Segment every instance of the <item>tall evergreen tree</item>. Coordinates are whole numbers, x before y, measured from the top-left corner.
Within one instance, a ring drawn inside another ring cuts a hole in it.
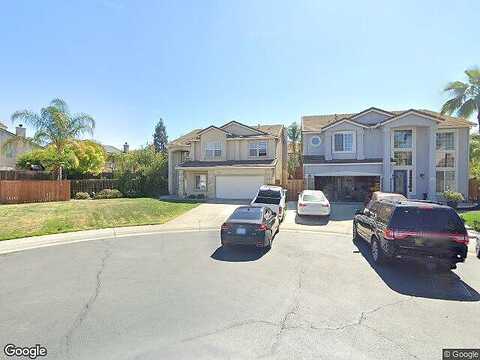
[[[156,126],[155,129],[153,136],[153,144],[156,152],[160,152],[162,153],[166,152],[166,148],[168,141],[168,137],[167,135],[165,126],[162,118],[160,118],[159,121]]]

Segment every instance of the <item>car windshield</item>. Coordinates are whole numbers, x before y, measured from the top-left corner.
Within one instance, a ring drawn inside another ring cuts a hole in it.
[[[325,198],[323,194],[304,194],[303,197],[303,201],[308,202],[321,202],[325,201]]]
[[[279,205],[280,203],[280,198],[261,197],[257,197],[254,202],[256,203],[265,204]]]
[[[258,197],[267,198],[271,198],[280,199],[281,197],[281,191],[275,190],[260,190],[257,196]]]
[[[390,223],[390,227],[394,229],[403,230],[448,233],[466,233],[466,231],[463,223],[457,214],[453,209],[443,208],[421,207],[398,207],[395,211]]]
[[[249,208],[237,208],[230,217],[230,220],[256,220],[261,218],[262,214],[262,208],[258,207],[251,207]]]

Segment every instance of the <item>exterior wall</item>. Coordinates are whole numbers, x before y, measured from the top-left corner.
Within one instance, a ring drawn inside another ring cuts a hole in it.
[[[306,155],[325,155],[325,133],[321,133],[320,132],[316,133],[304,133],[303,136],[303,154]],[[311,140],[314,136],[318,136],[321,140],[321,144],[318,146],[314,146],[311,144]]]
[[[429,192],[428,185],[429,187],[428,181],[431,174],[429,174],[429,161],[430,157],[429,144],[429,133],[428,128],[422,127],[415,128],[416,132],[416,175],[415,179],[416,183],[416,193],[413,197],[420,199],[423,199],[423,194]],[[432,174],[435,176],[437,174]]]
[[[458,170],[457,191],[461,192],[464,195],[465,199],[468,199],[469,177],[469,129],[465,128],[461,129],[458,129],[458,145],[457,168]]]
[[[184,184],[183,186],[184,190],[184,196],[203,194],[208,198],[215,198],[216,193],[215,184],[215,178],[219,175],[232,175],[247,176],[249,175],[264,176],[264,184],[270,184],[274,183],[274,169],[270,168],[261,169],[255,168],[256,169],[241,168],[237,169],[227,168],[218,168],[220,169],[196,170],[183,170],[184,175],[182,177]],[[194,175],[204,174],[207,175],[207,192],[202,192],[195,189],[195,180]]]
[[[178,194],[178,187],[179,181],[178,176],[178,172],[175,168],[176,165],[184,161],[186,152],[181,150],[169,150],[168,157],[168,185],[169,193],[173,195],[174,194]],[[184,148],[187,149],[187,147]]]
[[[369,125],[376,124],[387,119],[388,116],[374,111],[370,111],[370,112],[364,114],[360,116],[355,118],[355,121],[364,124]]]
[[[353,125],[349,123],[342,123],[330,128],[325,131],[325,136],[327,140],[325,143],[325,147],[326,157],[328,160],[328,154],[331,153],[331,159],[357,159],[359,154],[363,154],[364,151],[363,146],[363,137],[364,129],[361,127]],[[342,131],[350,131],[354,132],[355,140],[356,145],[353,152],[349,153],[337,153],[333,151],[333,137],[335,133]]]
[[[260,135],[261,133],[254,131],[251,129],[239,125],[234,123],[235,124],[231,124],[225,127],[223,127],[224,130],[236,135]]]
[[[226,134],[220,130],[214,129],[210,129],[212,130],[207,131],[200,136],[200,141],[194,146],[199,146],[200,150],[200,160],[206,161],[210,160],[211,161],[224,161],[227,159],[226,152]],[[206,146],[210,142],[220,142],[222,151],[219,157],[206,158],[205,154]]]
[[[379,158],[383,158],[383,136],[381,127],[374,129],[364,129],[364,154],[366,159]]]
[[[12,143],[6,147],[9,148],[4,148],[5,143],[10,139],[14,138],[14,135],[7,131],[0,129],[0,169],[8,170],[16,168],[16,163],[19,156],[26,152],[28,152],[36,148],[30,142],[26,141],[19,143]]]

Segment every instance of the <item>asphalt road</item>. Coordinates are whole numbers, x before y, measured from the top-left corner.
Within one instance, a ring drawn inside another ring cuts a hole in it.
[[[270,252],[264,253],[254,250],[225,250],[219,247],[218,233],[213,231],[175,233],[128,237],[112,240],[92,241],[32,250],[0,256],[0,337],[4,344],[29,345],[41,344],[48,349],[48,359],[191,359],[213,358],[400,359],[441,359],[441,349],[448,347],[480,347],[480,262],[470,252],[468,261],[453,272],[437,274],[410,263],[381,268],[371,267],[365,243],[354,244],[350,236],[281,230]]]

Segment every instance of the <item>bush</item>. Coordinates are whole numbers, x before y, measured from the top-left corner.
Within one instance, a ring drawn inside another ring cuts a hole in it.
[[[448,201],[455,202],[464,201],[464,198],[462,194],[461,193],[447,190],[448,191],[443,192],[443,194],[442,194],[445,200]]]
[[[95,195],[95,199],[106,199],[121,198],[124,196],[123,195],[119,190],[115,189],[103,189]]]
[[[193,200],[197,198],[195,194],[189,194],[187,198],[191,200]]]
[[[198,194],[197,196],[197,200],[198,199],[202,200],[205,199],[205,195],[203,194]]]
[[[90,200],[91,198],[89,194],[85,192],[77,192],[74,197],[77,200]]]

